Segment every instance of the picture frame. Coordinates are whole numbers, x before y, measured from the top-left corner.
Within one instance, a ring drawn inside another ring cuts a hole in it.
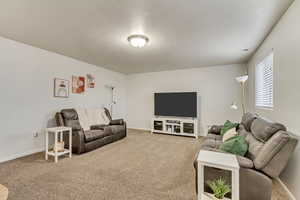
[[[55,78],[54,81],[54,97],[63,98],[68,98],[69,96],[69,80],[59,78]]]
[[[72,93],[77,94],[83,94],[85,91],[85,77],[81,76],[72,76]]]
[[[95,88],[95,77],[91,74],[87,74],[87,88]]]

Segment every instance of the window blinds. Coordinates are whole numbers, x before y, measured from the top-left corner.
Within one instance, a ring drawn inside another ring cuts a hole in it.
[[[263,61],[256,66],[256,85],[255,89],[256,101],[256,106],[259,107],[273,108],[273,53],[270,54],[270,55],[266,57]]]

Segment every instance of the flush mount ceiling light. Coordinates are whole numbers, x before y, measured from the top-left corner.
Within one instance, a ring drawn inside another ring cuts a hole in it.
[[[134,34],[136,35],[130,35],[127,39],[131,46],[138,48],[142,48],[143,47],[149,42],[149,38],[144,35]]]

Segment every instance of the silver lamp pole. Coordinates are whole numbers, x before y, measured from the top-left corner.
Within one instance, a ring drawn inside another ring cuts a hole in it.
[[[248,79],[248,75],[243,75],[245,76],[236,77],[236,81],[239,83],[240,83],[242,91],[242,106],[243,114],[247,113],[246,112],[245,103],[245,83]]]
[[[116,105],[116,102],[114,98],[114,91],[115,87],[110,85],[106,85],[104,86],[110,89],[111,89],[111,96],[112,94],[111,98],[110,109],[111,116],[113,116],[113,107],[115,103]]]

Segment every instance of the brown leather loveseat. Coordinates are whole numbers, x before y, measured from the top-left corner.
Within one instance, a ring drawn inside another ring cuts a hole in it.
[[[90,127],[90,130],[86,131],[83,130],[79,122],[78,115],[75,109],[64,109],[60,112],[56,113],[55,118],[58,126],[63,126],[72,127],[72,151],[79,154],[90,151],[105,145],[116,141],[126,137],[127,134],[126,123],[124,120],[120,119],[116,120],[112,120],[108,110],[105,108],[105,113],[110,121],[108,125],[96,124]],[[67,137],[64,141],[67,147],[69,143]],[[68,136],[65,133],[64,136]]]

